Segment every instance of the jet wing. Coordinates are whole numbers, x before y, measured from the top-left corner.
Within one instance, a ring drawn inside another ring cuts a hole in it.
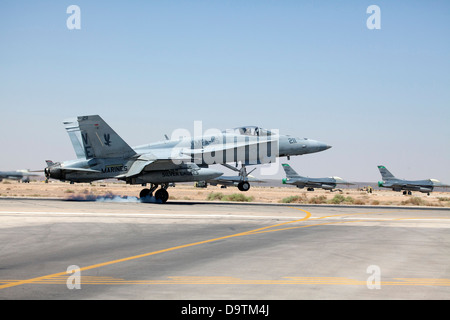
[[[223,185],[228,186],[232,185],[234,186],[238,184],[241,180],[239,178],[241,177],[225,177],[218,179],[219,178],[215,178],[207,181],[210,185],[216,186],[217,185]],[[236,179],[233,179],[234,178]]]
[[[0,174],[0,176],[3,180],[3,178],[6,179],[16,179],[20,178],[19,179],[23,177],[22,175],[8,174]]]
[[[97,173],[101,173],[101,171],[91,169],[79,168],[63,167],[59,168],[57,168],[65,171],[78,172],[84,172]]]
[[[355,183],[353,183],[345,181],[336,181],[335,184],[350,185],[355,185]]]
[[[184,154],[189,155],[195,154],[193,155],[198,155],[206,153],[224,151],[237,149],[247,147],[254,147],[258,145],[262,145],[270,143],[278,143],[278,142],[277,138],[273,140],[267,140],[246,142],[244,141],[234,144],[227,144],[209,145],[203,148],[195,149],[187,149],[181,152]]]
[[[250,142],[246,141],[239,142],[234,144],[222,144],[205,146],[204,148],[192,149],[184,149],[180,154],[193,157],[197,159],[202,159],[202,157],[209,156],[213,158],[212,153],[217,157],[217,153],[221,152],[227,154],[234,155],[235,150],[237,154],[247,154],[246,149],[250,157],[249,161],[256,161],[258,156],[258,146],[261,150],[261,147],[268,147],[268,143],[276,144],[276,149],[278,152],[278,139],[273,140],[253,141]],[[252,155],[257,155],[256,158]],[[272,145],[271,148],[275,148]],[[233,160],[229,161],[232,162]]]
[[[118,176],[118,178],[135,176],[136,175],[140,174],[144,169],[147,166],[154,162],[153,160],[148,160],[146,161],[137,159],[132,165],[126,174],[125,174]]]
[[[42,170],[38,170],[40,171],[18,171],[18,173],[20,173],[24,176],[37,176],[40,174],[34,173],[32,172],[42,172]]]
[[[265,181],[261,180],[258,179],[252,176],[250,176],[245,179],[244,179],[240,176],[223,176],[216,178],[207,181],[210,182],[216,183],[218,184],[235,183],[244,182],[242,181],[252,182],[265,183]]]
[[[167,170],[179,168],[181,166],[174,161],[176,160],[186,160],[189,158],[179,159],[152,159],[150,157],[143,155],[138,158],[131,166],[127,173],[121,175],[116,178],[127,178],[141,174],[143,172],[161,170]]]
[[[434,187],[436,187],[449,188],[450,186],[450,185],[442,184],[435,184]]]
[[[399,183],[396,185],[403,187],[413,187],[422,186],[424,185],[417,184],[403,183]],[[427,185],[425,186],[429,187],[432,185]]]
[[[436,186],[431,184],[413,183],[407,183],[397,182],[392,184],[394,185],[392,186],[399,187],[404,187],[408,188],[413,187],[432,187]]]

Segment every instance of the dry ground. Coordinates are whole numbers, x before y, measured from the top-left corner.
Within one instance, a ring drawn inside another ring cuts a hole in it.
[[[217,186],[209,186],[205,188],[196,188],[191,184],[178,184],[168,189],[170,195],[169,200],[193,200],[202,201],[214,199],[219,200],[225,196],[236,195],[242,199],[234,198],[234,200],[241,200],[245,197],[253,202],[275,203],[290,200],[290,203],[322,203],[339,202],[343,204],[372,205],[403,205],[407,206],[416,205],[446,207],[450,207],[450,192],[433,192],[430,196],[416,192],[410,196],[406,196],[401,193],[387,190],[374,190],[372,194],[354,189],[345,189],[341,192],[333,192],[317,189],[313,193],[305,190],[292,187],[264,187],[252,186],[248,192],[240,192],[236,187],[221,188]],[[140,191],[143,187],[139,185],[135,186],[119,183],[103,182],[72,184],[54,181],[47,183],[36,181],[28,183],[20,183],[16,181],[3,180],[0,184],[0,197],[43,197],[60,198],[83,197],[87,195],[102,196],[108,195],[129,196],[138,197]]]

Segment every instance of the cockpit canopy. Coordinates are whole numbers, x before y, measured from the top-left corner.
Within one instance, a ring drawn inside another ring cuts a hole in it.
[[[267,136],[272,135],[271,131],[260,127],[254,126],[242,126],[244,127],[239,127],[225,130],[226,133],[232,133],[240,135],[253,136]]]

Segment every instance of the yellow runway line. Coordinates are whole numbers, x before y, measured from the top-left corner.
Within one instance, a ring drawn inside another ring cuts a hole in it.
[[[281,226],[292,223],[304,221],[310,218],[311,213],[305,210],[297,208],[293,208],[302,211],[307,214],[304,218],[274,225],[227,236],[201,241],[169,248],[129,257],[106,262],[80,268],[79,271],[85,271],[106,266],[147,257],[158,254],[177,250],[185,248],[191,247],[216,241],[221,240],[228,239],[241,236],[249,235],[260,232],[267,229]],[[66,271],[57,273],[29,279],[6,283],[7,284],[0,285],[0,290],[21,285],[38,282],[46,281],[56,277],[64,276],[68,275]]]

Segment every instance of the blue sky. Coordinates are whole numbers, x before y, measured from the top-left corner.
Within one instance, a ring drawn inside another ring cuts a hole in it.
[[[157,141],[178,128],[185,128],[193,132],[194,121],[201,120],[204,128],[228,128],[244,125],[256,125],[329,143],[333,148],[321,153],[291,159],[290,163],[298,172],[311,177],[337,175],[352,181],[376,181],[380,179],[376,166],[383,163],[397,176],[411,179],[436,178],[450,184],[450,40],[450,3],[446,1],[287,1],[281,0],[212,1],[2,1],[0,5],[0,111],[0,143],[2,150],[0,170],[44,168],[46,159],[59,161],[76,158],[62,123],[63,119],[85,114],[100,114],[131,146]],[[381,8],[381,30],[368,30],[366,8],[373,3]],[[68,5],[77,4],[81,10],[81,30],[69,30],[66,25]]]

